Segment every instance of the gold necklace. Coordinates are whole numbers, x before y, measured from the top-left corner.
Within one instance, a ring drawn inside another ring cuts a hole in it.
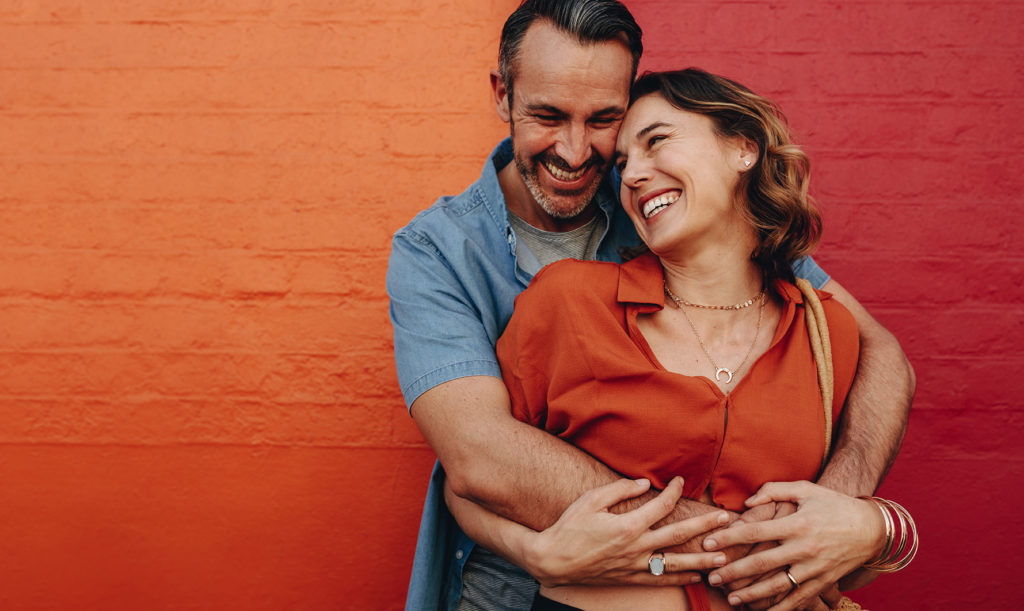
[[[665,293],[675,302],[677,306],[686,306],[704,309],[723,310],[736,310],[743,309],[750,306],[758,299],[764,295],[765,289],[763,285],[759,293],[747,300],[738,304],[732,305],[706,305],[693,303],[685,300],[675,295],[668,286],[666,280],[663,285]]]
[[[764,287],[759,294],[760,298],[759,314],[754,338],[747,352],[742,361],[736,368],[732,369],[720,366],[714,360],[698,332],[696,327],[683,308],[683,303],[671,293],[666,284],[665,289],[666,293],[673,301],[686,320],[693,331],[703,352],[715,368],[715,381],[721,381],[720,375],[724,373],[728,376],[724,384],[731,384],[734,374],[739,372],[747,362],[757,341],[762,321],[764,305],[766,300],[764,298]],[[751,304],[741,305],[738,307],[718,307],[713,309],[740,309]]]

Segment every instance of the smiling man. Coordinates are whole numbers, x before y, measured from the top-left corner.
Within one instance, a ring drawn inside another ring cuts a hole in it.
[[[614,472],[573,446],[513,418],[494,348],[511,315],[515,298],[543,265],[565,257],[620,262],[620,249],[640,244],[632,224],[616,202],[614,187],[607,173],[642,49],[641,31],[626,8],[614,0],[528,0],[509,17],[502,32],[498,70],[489,76],[498,116],[509,123],[511,135],[491,153],[478,180],[459,196],[442,197],[394,235],[387,280],[399,383],[412,416],[438,457],[426,501],[406,608],[411,609],[529,609],[538,586],[528,573],[471,541],[458,529],[444,503],[445,476],[452,493],[533,529],[547,528],[582,492],[619,479]],[[822,478],[848,494],[873,493],[899,447],[913,390],[913,376],[896,340],[811,260],[804,260],[795,272],[832,292],[855,314],[862,332],[862,362],[832,460]],[[619,583],[683,584],[682,577],[637,571],[619,578]],[[694,515],[693,502],[677,506],[676,519]],[[513,550],[497,550],[507,557],[515,557]]]

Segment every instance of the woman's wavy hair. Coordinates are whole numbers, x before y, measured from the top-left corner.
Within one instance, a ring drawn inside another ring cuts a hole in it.
[[[758,147],[758,161],[741,176],[736,194],[745,193],[750,204],[741,211],[757,232],[758,244],[751,257],[771,279],[778,278],[793,280],[792,263],[813,250],[820,238],[822,226],[821,216],[808,192],[810,166],[808,156],[791,140],[785,117],[774,103],[732,80],[694,68],[684,70],[644,73],[631,88],[630,104],[647,95],[658,94],[676,108],[710,117],[719,136],[744,138]]]

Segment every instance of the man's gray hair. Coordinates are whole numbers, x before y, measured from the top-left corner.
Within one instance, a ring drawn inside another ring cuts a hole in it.
[[[503,27],[499,51],[499,70],[511,104],[513,85],[517,74],[517,61],[521,44],[527,30],[538,19],[548,20],[562,31],[574,36],[583,44],[617,40],[622,40],[628,47],[632,56],[632,71],[630,82],[635,77],[642,50],[642,31],[627,8],[617,0],[526,0],[509,17]]]

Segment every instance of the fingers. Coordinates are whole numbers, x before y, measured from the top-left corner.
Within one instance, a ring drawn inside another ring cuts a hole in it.
[[[785,517],[780,519],[734,525],[717,532],[705,539],[703,545],[706,550],[711,551],[721,549],[739,544],[749,544],[783,540],[792,534],[792,524]]]
[[[683,478],[675,477],[669,483],[655,498],[645,503],[640,507],[624,515],[643,524],[644,528],[649,528],[667,516],[674,509],[682,494],[683,488]]]
[[[611,483],[592,489],[581,495],[577,502],[594,509],[608,508],[622,501],[641,495],[650,488],[650,482],[646,479],[631,480],[627,479],[620,479]]]
[[[697,536],[728,524],[730,518],[728,513],[723,511],[713,511],[663,526],[643,535],[641,543],[644,548],[654,550],[679,545]]]
[[[797,600],[792,596],[802,590],[806,590],[805,586],[810,584],[802,584],[798,587],[794,587],[793,583],[789,580],[785,571],[780,571],[772,576],[754,583],[747,587],[730,593],[728,597],[729,603],[735,606],[742,604],[764,599],[769,599],[776,596],[785,596],[781,603],[772,607],[773,610],[781,605],[784,606]]]
[[[838,608],[841,602],[843,595],[836,584],[833,584],[820,593],[819,595],[826,605],[828,609],[833,609]]]
[[[749,507],[759,505],[773,501],[788,501],[798,503],[809,491],[813,484],[805,481],[799,481],[795,482],[770,482],[765,484],[753,495],[744,502]]]
[[[709,583],[716,585],[723,583],[729,583],[737,579],[749,577],[755,577],[790,565],[798,560],[792,553],[782,546],[778,546],[773,548],[758,552],[735,561],[713,572],[709,577]]]
[[[704,571],[722,566],[726,560],[726,555],[719,553],[713,553],[706,552],[702,553],[664,553],[665,571],[669,573],[674,573],[688,571]]]

